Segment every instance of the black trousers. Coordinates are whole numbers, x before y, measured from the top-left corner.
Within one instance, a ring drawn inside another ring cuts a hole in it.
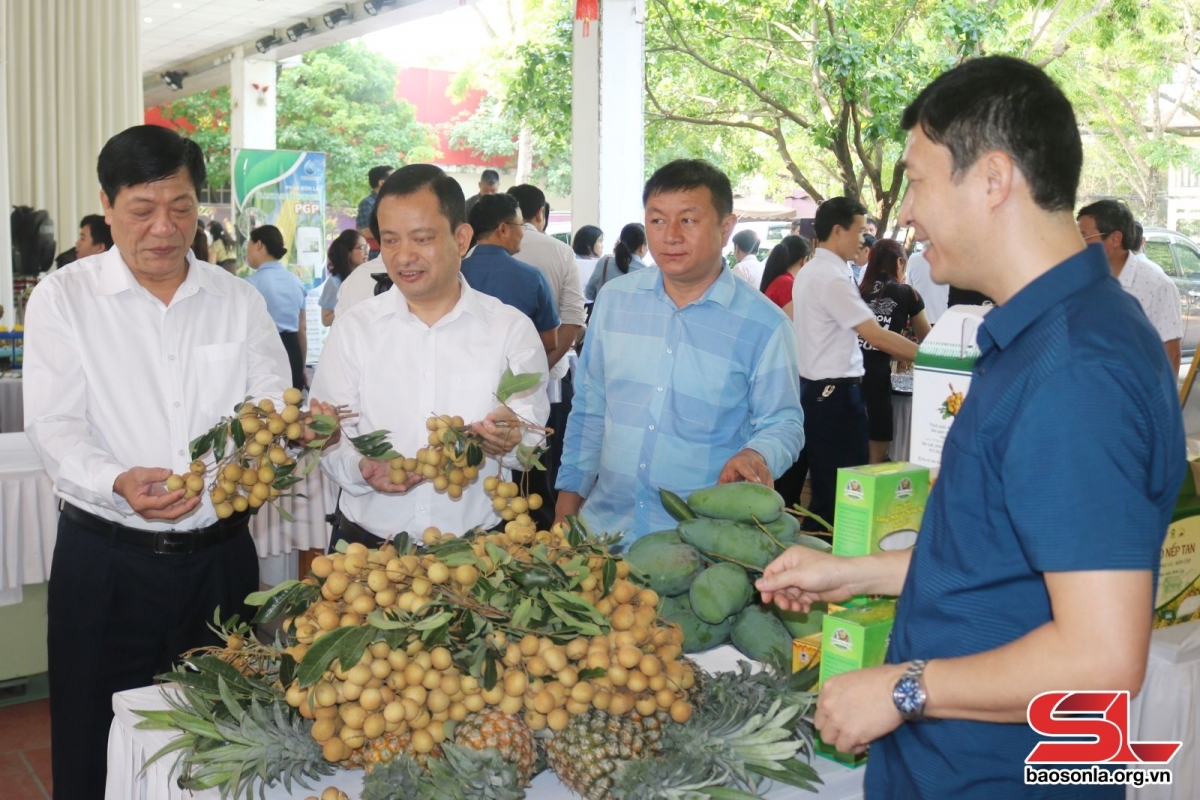
[[[302,355],[300,337],[298,332],[288,332],[280,331],[279,335],[287,353],[291,371],[292,381],[291,386],[302,390],[306,388],[306,381],[304,360]]]
[[[571,410],[574,392],[572,383],[567,377],[561,381],[562,401],[550,404],[550,412],[547,424],[554,432],[547,440],[548,449],[541,459],[546,471],[531,470],[526,473],[514,471],[512,479],[523,487],[527,485],[529,493],[537,493],[543,498],[544,504],[539,510],[529,512],[540,530],[548,530],[553,525],[555,514],[556,493],[554,488],[561,463],[566,425]],[[522,479],[527,475],[527,483]]]
[[[804,414],[805,448],[800,460],[807,462],[801,467],[811,481],[811,500],[809,510],[833,524],[836,493],[836,473],[838,468],[863,465],[869,461],[866,411],[860,385],[836,385],[825,382],[801,379],[801,404]],[[806,518],[801,528],[811,531],[822,530],[818,524]],[[803,475],[798,481],[803,485]]]
[[[105,791],[108,737],[113,716],[112,694],[152,684],[154,677],[169,669],[185,650],[220,642],[207,627],[218,605],[223,620],[236,613],[248,620],[244,597],[258,589],[258,559],[249,530],[195,554],[157,554],[136,546],[114,542],[74,523],[60,515],[48,596],[48,641],[53,787],[54,800],[103,800]]]

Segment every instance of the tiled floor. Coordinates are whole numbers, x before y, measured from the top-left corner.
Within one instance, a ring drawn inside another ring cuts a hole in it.
[[[0,708],[0,800],[50,800],[51,790],[49,700],[43,699]]]

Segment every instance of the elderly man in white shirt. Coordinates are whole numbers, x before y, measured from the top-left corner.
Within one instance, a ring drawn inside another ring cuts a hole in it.
[[[468,287],[459,269],[472,237],[460,186],[439,168],[420,163],[394,171],[380,190],[375,219],[382,260],[396,287],[337,314],[312,385],[313,408],[331,414],[335,405],[349,405],[359,416],[344,427],[351,436],[386,428],[393,448],[409,458],[427,443],[426,418],[432,413],[463,417],[485,438],[485,452],[512,467],[511,452],[521,440],[521,429],[503,424],[517,416],[540,426],[549,412],[544,377],[548,371],[544,347],[530,319],[516,309]],[[362,457],[344,437],[324,451],[321,467],[342,488],[335,538],[372,545],[404,531],[418,539],[428,526],[459,534],[475,526],[490,528],[500,521],[480,480],[466,487],[459,498],[437,493],[432,483],[413,475],[406,484],[391,484],[388,463]],[[543,381],[499,407],[494,395],[506,368],[516,373],[540,373]]]
[[[752,230],[746,229],[739,232],[732,237],[735,263],[732,269],[734,274],[753,288],[759,289],[761,284],[765,266],[758,258],[758,253],[760,242],[758,235]]]
[[[554,431],[549,441],[549,451],[542,460],[546,471],[530,470],[527,474],[532,490],[542,494],[547,501],[535,518],[547,526],[553,522],[554,495],[553,490],[562,454],[562,443],[573,395],[573,387],[568,377],[569,361],[567,355],[586,322],[583,288],[579,280],[574,251],[564,243],[545,234],[547,206],[544,193],[534,185],[524,184],[509,188],[507,192],[517,198],[526,224],[520,250],[514,254],[515,258],[542,271],[550,283],[561,322],[558,335],[558,346],[547,355],[551,370],[548,388],[551,406],[548,424]]]
[[[99,195],[115,246],[56,271],[36,287],[27,306],[24,388],[26,430],[62,500],[48,599],[52,766],[55,797],[98,798],[104,794],[112,693],[149,684],[184,651],[219,641],[207,628],[217,606],[225,617],[245,612],[244,598],[258,587],[258,562],[245,513],[220,520],[206,492],[187,499],[183,490],[167,491],[164,480],[190,466],[189,442],[212,427],[247,397],[280,399],[287,385],[288,359],[260,294],[249,284],[189,254],[198,214],[197,192],[206,177],[203,156],[196,144],[163,127],[135,126],[109,139],[98,157]]]
[[[1180,370],[1183,326],[1180,296],[1175,284],[1158,265],[1143,256],[1135,256],[1129,249],[1137,237],[1133,215],[1125,205],[1115,200],[1106,199],[1095,202],[1081,209],[1076,216],[1080,232],[1087,245],[1099,244],[1104,250],[1113,273],[1125,291],[1135,297],[1162,340],[1167,358],[1176,375]]]

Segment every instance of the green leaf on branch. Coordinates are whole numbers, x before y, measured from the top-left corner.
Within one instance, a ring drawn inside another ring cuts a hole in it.
[[[538,385],[542,377],[541,373],[523,373],[515,376],[510,368],[506,368],[496,391],[496,397],[501,403],[505,403],[513,396],[529,390]]]
[[[295,586],[301,585],[300,581],[295,579],[285,581],[268,590],[258,591],[247,595],[244,602],[248,605],[255,606],[262,606],[271,598],[281,593],[286,592]]]
[[[233,438],[235,447],[240,449],[245,443],[245,434],[240,419],[234,418],[230,424],[230,431]]]

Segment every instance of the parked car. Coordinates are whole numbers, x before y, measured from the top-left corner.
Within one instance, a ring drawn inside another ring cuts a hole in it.
[[[1184,326],[1182,350],[1185,357],[1194,355],[1200,342],[1200,246],[1186,236],[1170,229],[1149,227],[1144,229],[1144,239],[1143,254],[1158,265],[1175,281],[1180,293]]]

